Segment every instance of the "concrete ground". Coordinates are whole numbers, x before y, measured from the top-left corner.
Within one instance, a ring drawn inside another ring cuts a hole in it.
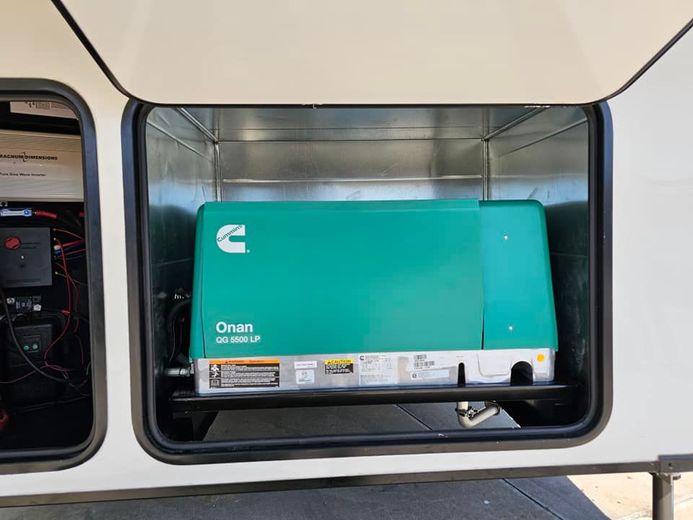
[[[0,509],[0,520],[29,519],[83,519],[116,520],[212,518],[299,520],[318,520],[333,519],[356,520],[422,519],[431,520],[472,519],[476,520],[529,519],[594,520],[603,519],[637,520],[650,518],[651,480],[648,474],[622,474],[564,477],[433,483],[285,491],[230,495],[218,495],[62,505],[23,507]],[[261,431],[264,437],[375,431],[396,431],[457,428],[453,403],[431,404],[359,407],[360,412],[347,414],[340,410],[321,408],[264,411],[225,412],[220,414],[208,433],[207,439],[256,438]],[[677,520],[693,519],[693,474],[688,474],[676,483]],[[518,426],[506,413],[486,422],[482,426],[513,428]]]
[[[651,476],[644,473],[625,473],[627,474],[589,475],[569,477],[572,484],[587,497],[609,518],[627,520],[638,520],[651,518]],[[675,506],[676,520],[693,520],[693,473],[682,474],[682,478],[675,483]]]

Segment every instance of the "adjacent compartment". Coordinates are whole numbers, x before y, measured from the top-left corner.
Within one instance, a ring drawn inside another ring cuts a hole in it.
[[[99,265],[98,219],[92,213],[98,206],[95,171],[94,139],[89,115],[80,99],[60,85],[41,85],[44,90],[65,93],[66,97],[39,95],[35,98],[15,93],[26,83],[30,90],[32,82],[14,82],[15,94],[0,98],[0,300],[0,462],[46,461],[46,468],[64,467],[82,461],[100,441],[105,427],[104,409],[95,407],[104,403],[103,385],[91,376],[103,370],[102,353],[99,349],[102,326]],[[33,464],[35,470],[44,466]],[[13,466],[17,472],[23,466]]]

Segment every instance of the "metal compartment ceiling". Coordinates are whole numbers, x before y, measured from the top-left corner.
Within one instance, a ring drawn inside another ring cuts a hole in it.
[[[332,104],[503,103],[561,104],[586,103],[608,97],[629,83],[693,19],[693,3],[688,0],[610,0],[558,1],[524,0],[442,0],[433,4],[422,0],[349,1],[297,0],[292,2],[207,0],[192,3],[182,0],[124,0],[104,3],[85,0],[65,0],[61,2],[122,89],[136,97],[154,103],[187,104]]]

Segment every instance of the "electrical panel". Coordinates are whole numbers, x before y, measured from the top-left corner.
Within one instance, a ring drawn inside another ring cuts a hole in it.
[[[85,252],[81,216],[82,204],[33,203],[20,206],[6,200],[0,210],[0,286],[3,290],[5,303],[0,313],[0,405],[13,414],[74,399],[85,393],[89,376],[88,327],[88,296],[82,289],[85,285]],[[10,329],[10,322],[16,338],[16,343]],[[0,448],[4,439],[0,435]]]

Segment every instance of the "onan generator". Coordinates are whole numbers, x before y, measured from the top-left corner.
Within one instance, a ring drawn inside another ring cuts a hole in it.
[[[544,208],[536,201],[408,200],[404,201],[310,202],[210,202],[198,210],[190,351],[198,394],[350,387],[496,383],[509,381],[514,365],[527,362],[536,381],[552,381],[557,335]]]

